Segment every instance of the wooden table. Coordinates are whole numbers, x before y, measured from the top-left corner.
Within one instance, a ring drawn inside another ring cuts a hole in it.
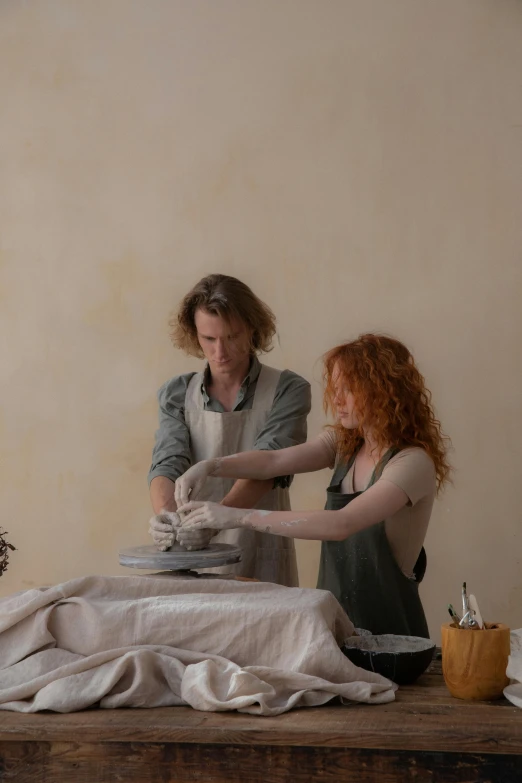
[[[23,783],[186,783],[205,780],[220,783],[303,783],[308,781],[365,783],[376,781],[380,783],[477,783],[485,781],[522,783],[522,712],[506,701],[473,703],[453,699],[446,690],[438,661],[427,672],[415,685],[398,689],[396,702],[383,706],[342,705],[296,710],[274,718],[255,717],[236,713],[205,713],[182,707],[142,710],[93,710],[65,715],[45,713],[27,715],[0,711],[0,781]]]

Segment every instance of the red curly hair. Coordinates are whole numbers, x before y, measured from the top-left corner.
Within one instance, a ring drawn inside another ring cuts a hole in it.
[[[324,379],[325,383],[324,402],[325,411],[331,410],[335,414],[335,391],[333,375],[348,387],[353,394],[359,426],[351,431],[340,424],[332,425],[337,437],[338,448],[342,457],[349,458],[363,441],[363,430],[370,429],[379,450],[389,447],[419,447],[426,451],[435,464],[438,491],[449,478],[451,468],[447,461],[447,453],[450,441],[441,431],[441,425],[434,413],[431,403],[431,396],[409,350],[398,340],[379,334],[362,334],[356,340],[335,347],[324,356]]]

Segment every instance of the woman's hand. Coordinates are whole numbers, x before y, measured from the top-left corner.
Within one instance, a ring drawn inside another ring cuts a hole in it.
[[[175,485],[174,498],[178,509],[189,501],[189,496],[195,499],[203,487],[207,478],[211,475],[215,468],[216,460],[204,460],[195,464],[176,480]]]
[[[229,507],[210,501],[191,501],[179,507],[178,512],[184,515],[181,531],[198,530],[202,528],[211,528],[215,530],[231,529],[241,527],[243,520],[252,510],[238,509]]]

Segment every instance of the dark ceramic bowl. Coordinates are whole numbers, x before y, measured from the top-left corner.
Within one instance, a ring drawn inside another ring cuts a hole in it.
[[[427,669],[432,660],[435,648],[435,643],[428,639],[417,637],[386,634],[382,635],[362,636],[351,637],[345,641],[341,649],[344,654],[356,665],[367,670],[380,674],[385,677],[400,685],[411,684]]]

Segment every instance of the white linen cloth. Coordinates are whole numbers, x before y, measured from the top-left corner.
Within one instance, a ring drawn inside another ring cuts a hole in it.
[[[504,696],[516,706],[522,708],[522,629],[511,631],[510,638],[511,647],[506,674],[512,682],[504,689]]]
[[[91,576],[72,580],[52,587],[28,590],[0,600],[0,709],[27,712],[50,710],[67,713],[97,705],[104,708],[185,705],[208,711],[236,710],[261,715],[276,715],[295,707],[318,706],[339,695],[345,700],[373,703],[392,702],[396,686],[380,675],[357,668],[342,653],[338,644],[351,635],[354,627],[334,597],[327,591],[282,587],[275,584],[213,579],[181,580],[147,576]]]

